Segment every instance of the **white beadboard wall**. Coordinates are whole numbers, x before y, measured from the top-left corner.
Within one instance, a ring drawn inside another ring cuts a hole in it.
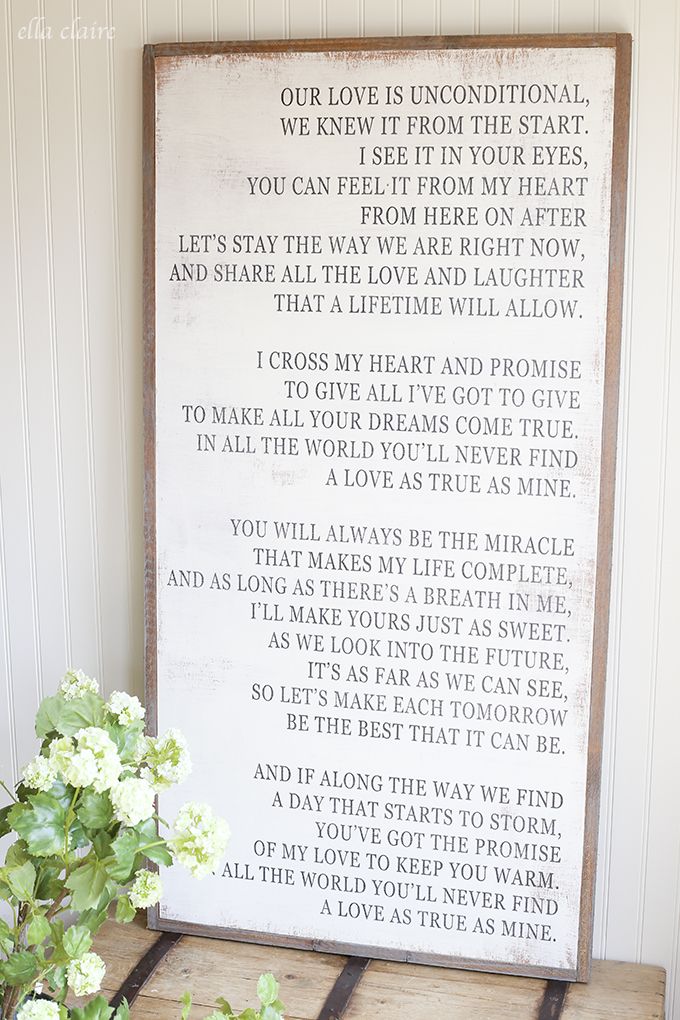
[[[680,1020],[680,682],[677,645],[680,620],[680,459],[676,453],[680,435],[680,202],[680,6],[677,0],[3,0],[0,16],[0,308],[3,320],[0,366],[0,775],[13,777],[34,750],[32,721],[37,702],[71,663],[100,677],[105,687],[141,692],[143,656],[141,220],[141,47],[145,41],[498,32],[623,31],[633,34],[631,154],[612,611],[595,930],[596,956],[661,964],[669,971],[667,1018]],[[73,25],[110,29],[111,39],[72,41]]]

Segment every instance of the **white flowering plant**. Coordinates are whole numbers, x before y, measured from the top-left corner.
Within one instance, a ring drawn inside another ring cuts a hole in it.
[[[165,837],[158,830],[164,823],[155,812],[155,794],[183,780],[192,768],[185,740],[175,729],[157,737],[144,736],[144,708],[136,697],[117,691],[105,702],[95,680],[74,669],[65,675],[57,694],[42,701],[36,717],[36,733],[41,743],[39,754],[24,767],[21,780],[14,791],[0,782],[12,802],[0,809],[0,835],[11,839],[0,874],[0,901],[6,901],[5,920],[0,917],[0,1018],[9,1020],[126,1020],[130,1013],[125,1002],[114,1012],[102,995],[69,1011],[64,1004],[69,991],[76,996],[92,995],[100,990],[106,965],[92,949],[93,938],[108,917],[114,901],[116,920],[127,924],[139,909],[157,904],[163,891],[156,867],[181,863],[197,878],[214,871],[225,851],[229,828],[206,804],[186,804]],[[37,986],[49,990],[49,999],[33,998]]]

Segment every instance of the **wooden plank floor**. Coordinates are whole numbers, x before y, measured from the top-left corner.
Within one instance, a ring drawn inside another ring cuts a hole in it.
[[[419,1020],[559,1020],[663,1020],[665,974],[660,967],[594,961],[591,981],[586,985],[562,983],[373,960],[358,982],[342,1020],[371,1020],[378,1016],[401,1016]],[[317,1020],[348,961],[342,956],[185,936],[172,945],[147,981],[132,1007],[132,1020],[179,1020],[179,1000],[185,989],[191,992],[195,1005],[191,1020],[199,1020],[211,1011],[218,996],[226,996],[236,1009],[257,1005],[255,990],[260,973],[271,970],[279,981],[288,1020]],[[140,921],[124,927],[108,921],[98,936],[95,947],[108,965],[103,991],[111,999],[141,958],[156,944],[161,935],[147,930]],[[564,1000],[560,1011],[551,997]],[[326,1020],[340,1014],[326,1010]]]

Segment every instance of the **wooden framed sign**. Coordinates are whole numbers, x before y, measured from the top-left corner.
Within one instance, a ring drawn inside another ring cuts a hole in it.
[[[229,820],[234,836],[219,872],[198,883],[172,868],[151,924],[159,928],[403,960],[584,980],[589,972],[608,607],[627,149],[630,37],[618,35],[357,40],[148,46],[145,55],[147,682],[152,726],[181,728],[194,752],[194,772],[183,788],[160,801],[166,818],[186,799],[208,802]]]

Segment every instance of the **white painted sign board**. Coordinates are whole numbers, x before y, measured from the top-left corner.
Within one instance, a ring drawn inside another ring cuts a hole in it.
[[[155,926],[391,958],[580,979],[588,976],[607,613],[627,116],[628,36],[149,46],[146,57],[147,487],[147,669],[155,725],[181,728],[194,752],[194,775],[160,802],[166,818],[186,799],[209,802],[228,819],[234,835],[220,871],[200,884],[171,869]]]

